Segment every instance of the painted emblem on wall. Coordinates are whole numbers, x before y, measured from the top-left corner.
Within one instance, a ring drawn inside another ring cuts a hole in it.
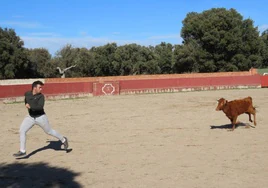
[[[109,84],[104,84],[104,86],[102,88],[102,92],[106,95],[111,95],[115,92],[115,88],[112,84],[108,83]]]

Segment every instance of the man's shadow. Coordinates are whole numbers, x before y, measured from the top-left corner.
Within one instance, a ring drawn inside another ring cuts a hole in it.
[[[31,157],[31,156],[36,154],[37,153],[45,150],[52,149],[56,151],[66,151],[66,153],[68,153],[72,151],[72,149],[68,149],[66,150],[62,148],[62,142],[60,141],[47,141],[49,143],[48,145],[33,151],[27,155],[26,156],[17,158],[18,159],[27,159]]]
[[[226,124],[224,125],[217,125],[219,126],[215,125],[210,125],[211,129],[232,129],[233,125],[231,124]],[[255,128],[255,127],[247,123],[239,122],[241,123],[237,123],[235,127],[235,129],[238,128]]]

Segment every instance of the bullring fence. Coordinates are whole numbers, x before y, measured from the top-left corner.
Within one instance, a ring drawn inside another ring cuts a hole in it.
[[[129,94],[151,93],[168,92],[190,91],[203,90],[233,89],[236,88],[257,88],[268,87],[268,70],[250,69],[249,71],[237,72],[204,73],[180,74],[152,75],[124,76],[102,77],[69,78],[59,78],[37,79],[26,79],[4,80],[0,80],[0,101],[6,102],[23,101],[23,98],[25,91],[30,90],[32,82],[36,80],[40,80],[45,84],[43,92],[48,99],[63,98],[68,98],[90,96],[124,95]]]

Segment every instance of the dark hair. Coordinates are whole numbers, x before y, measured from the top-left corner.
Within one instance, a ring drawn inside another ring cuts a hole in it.
[[[32,85],[32,89],[38,85],[42,85],[43,87],[44,83],[38,80],[38,81],[33,82]]]

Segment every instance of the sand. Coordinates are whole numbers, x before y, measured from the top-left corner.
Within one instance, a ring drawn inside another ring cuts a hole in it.
[[[46,101],[45,110],[53,129],[68,137],[71,151],[65,152],[56,138],[50,136],[44,133],[40,127],[35,126],[27,133],[27,156],[22,159],[16,159],[11,155],[19,150],[19,125],[27,113],[24,103],[0,104],[0,148],[0,187],[27,187],[31,186],[40,187],[84,187],[109,188],[113,187],[130,188],[148,187],[153,188],[198,188],[202,187],[207,188],[247,188],[268,187],[268,89],[243,89],[237,90],[206,91],[156,94],[113,96],[50,101]],[[248,96],[252,96],[254,105],[257,106],[257,125],[255,129],[245,113],[237,119],[242,122],[234,131],[229,131],[231,125],[224,113],[215,111],[217,100],[221,97],[231,100]]]

